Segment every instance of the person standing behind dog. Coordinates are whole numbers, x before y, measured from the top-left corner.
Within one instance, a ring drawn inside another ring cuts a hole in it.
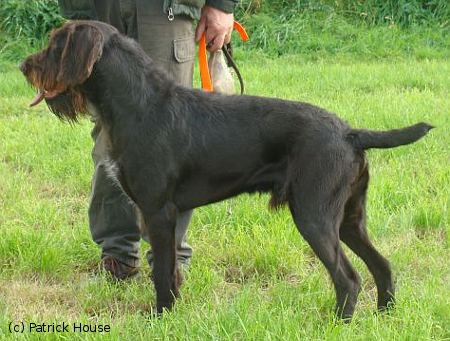
[[[205,32],[208,49],[213,53],[230,41],[233,24],[233,11],[238,0],[57,0],[64,18],[74,19],[99,20],[113,25],[122,33],[138,41],[144,50],[153,60],[167,71],[176,82],[192,88],[195,53],[195,44]],[[105,169],[105,159],[107,155],[107,144],[99,122],[95,122],[92,134],[95,143],[92,154],[95,166],[95,170],[92,182],[92,191],[89,212],[89,222],[92,238],[102,249],[102,266],[113,278],[121,280],[136,275],[139,268],[140,232],[135,212],[129,200],[107,175]],[[179,213],[175,232],[176,238],[177,260],[183,265],[188,265],[193,251],[186,241],[187,228],[192,216],[192,211]],[[152,253],[150,249],[146,256],[152,265]],[[195,32],[193,24],[195,20],[199,20]]]

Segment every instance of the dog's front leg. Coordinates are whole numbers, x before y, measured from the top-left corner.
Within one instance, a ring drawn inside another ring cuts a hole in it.
[[[141,210],[144,220],[146,232],[149,237],[153,254],[153,271],[152,275],[156,291],[157,307],[157,313],[161,314],[164,309],[171,309],[175,301],[175,298],[179,296],[178,288],[180,283],[180,276],[178,269],[176,257],[175,238],[175,231],[177,212],[176,206],[172,203],[166,203],[163,208],[156,212],[146,214],[145,210]]]

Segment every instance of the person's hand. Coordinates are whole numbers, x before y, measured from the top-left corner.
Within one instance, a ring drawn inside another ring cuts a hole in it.
[[[201,17],[196,30],[196,41],[199,42],[204,32],[206,35],[206,39],[207,47],[210,52],[214,52],[220,49],[225,44],[229,43],[231,39],[231,34],[233,29],[234,17],[232,13],[227,13],[215,8],[208,6],[204,6],[201,11]]]

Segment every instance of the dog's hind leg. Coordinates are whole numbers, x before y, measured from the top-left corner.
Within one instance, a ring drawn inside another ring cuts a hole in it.
[[[349,246],[351,250],[363,260],[374,277],[378,293],[378,310],[385,310],[389,305],[394,303],[394,287],[391,269],[389,263],[375,248],[370,241],[368,235],[366,227],[366,210],[365,206],[366,202],[366,194],[369,176],[367,167],[362,173],[357,183],[353,184],[353,192],[345,207],[344,218],[340,228],[340,239]]]
[[[301,234],[308,243],[325,266],[331,277],[335,288],[336,296],[336,315],[345,319],[352,318],[360,288],[360,280],[359,276],[353,268],[343,251],[340,244],[336,223],[331,220],[330,217],[318,212],[315,218],[309,212],[307,218],[300,216],[305,213],[295,208],[291,208],[292,213],[298,229]]]
[[[176,257],[175,238],[175,231],[177,212],[176,206],[172,203],[166,203],[161,209],[155,212],[148,212],[141,210],[146,227],[144,232],[149,236],[153,254],[153,271],[152,275],[156,291],[157,305],[157,314],[162,313],[164,309],[170,309],[179,295],[178,289],[181,281],[181,276],[178,269]]]
[[[317,182],[304,180],[296,184],[292,184],[289,193],[289,206],[298,230],[328,270],[334,285],[336,294],[336,315],[348,321],[352,317],[360,289],[360,278],[349,262],[340,245],[339,230],[344,208],[345,186],[340,186],[335,180],[330,180],[333,176],[333,171],[328,172],[330,183],[337,185],[337,190],[332,192],[327,190],[320,195],[320,186]],[[307,175],[304,179],[311,179]]]

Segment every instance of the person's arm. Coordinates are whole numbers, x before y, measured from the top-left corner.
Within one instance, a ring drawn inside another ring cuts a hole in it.
[[[204,32],[206,35],[206,41],[209,51],[214,52],[220,49],[225,44],[229,43],[231,39],[231,33],[233,29],[234,18],[233,13],[234,8],[238,0],[207,0],[206,5],[202,8],[201,17],[196,30],[196,41],[199,41]]]

